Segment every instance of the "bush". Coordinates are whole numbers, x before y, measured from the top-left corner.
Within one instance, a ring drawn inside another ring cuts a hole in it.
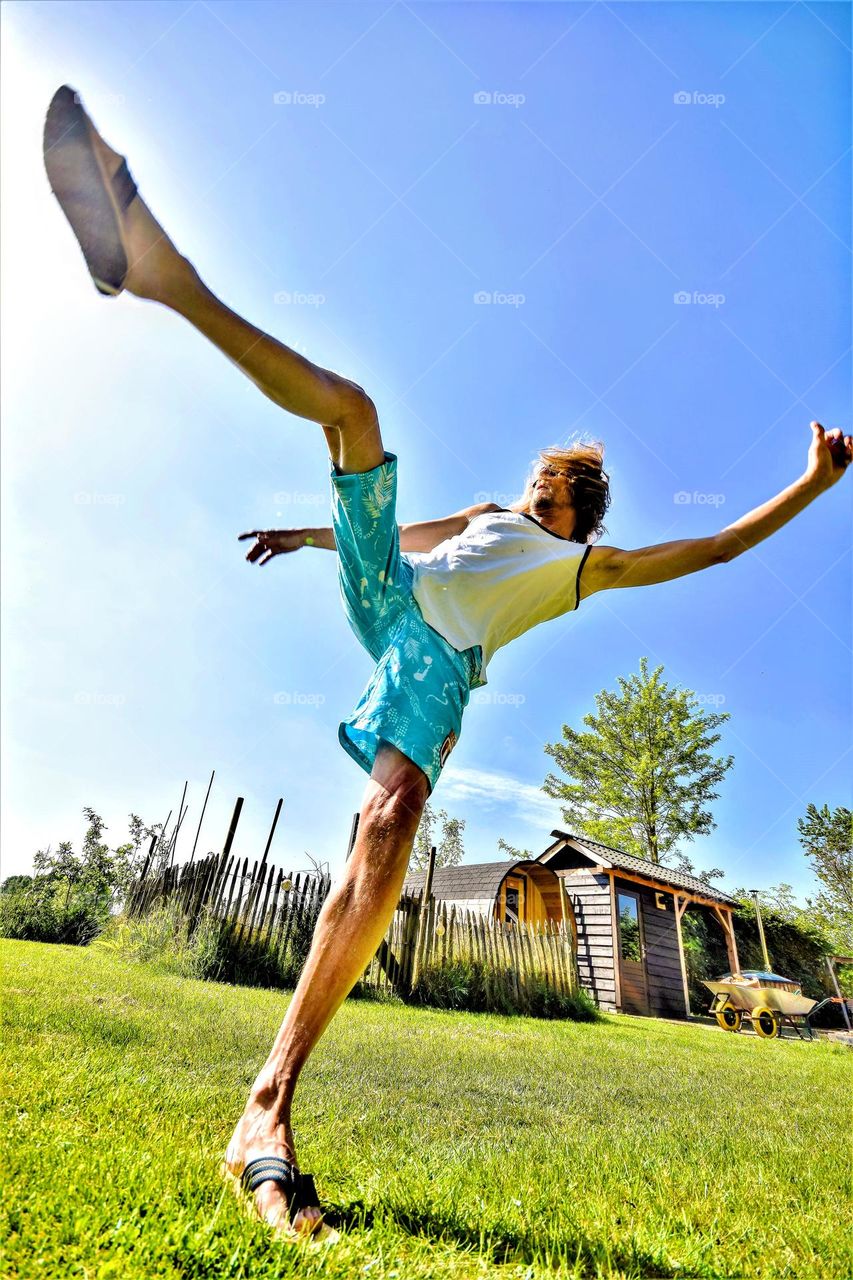
[[[428,966],[420,973],[417,985],[410,998],[412,1003],[446,1009],[505,1014],[523,1013],[544,1018],[566,1018],[577,1021],[594,1021],[600,1016],[592,998],[582,989],[571,995],[556,992],[541,978],[528,979],[526,986],[522,986],[520,1008],[512,978],[507,974],[493,972],[476,959],[457,959],[443,965]]]
[[[17,940],[78,945],[87,945],[104,928],[106,913],[102,905],[73,899],[67,904],[59,904],[55,896],[40,895],[24,890],[0,894],[0,937]]]

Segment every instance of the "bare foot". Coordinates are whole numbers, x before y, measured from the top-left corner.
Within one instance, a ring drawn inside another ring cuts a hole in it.
[[[281,1124],[271,1126],[269,1113],[258,1106],[250,1103],[237,1125],[226,1152],[225,1165],[232,1175],[239,1178],[247,1164],[261,1156],[277,1156],[286,1160],[297,1168],[292,1132],[289,1125]],[[311,1236],[323,1226],[323,1218],[319,1207],[308,1207],[298,1211],[291,1226],[289,1216],[288,1201],[280,1185],[270,1180],[261,1184],[253,1194],[256,1209],[259,1217],[284,1234],[291,1234],[293,1230],[305,1237]]]

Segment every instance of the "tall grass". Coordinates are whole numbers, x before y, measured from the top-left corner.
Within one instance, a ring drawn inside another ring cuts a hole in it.
[[[295,929],[284,950],[274,948],[266,936],[241,936],[238,928],[216,916],[207,907],[193,920],[188,918],[173,900],[138,918],[116,917],[94,941],[93,947],[180,977],[224,982],[246,986],[285,988],[295,986],[310,946],[310,931]]]

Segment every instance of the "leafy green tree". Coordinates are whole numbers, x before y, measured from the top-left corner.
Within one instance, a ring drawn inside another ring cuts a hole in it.
[[[6,878],[0,886],[0,893],[5,894],[14,894],[27,892],[33,886],[33,877],[28,875],[13,875]]]
[[[416,835],[412,858],[412,867],[416,870],[425,870],[428,864],[431,845],[436,844],[436,867],[453,866],[458,865],[464,858],[463,832],[466,824],[464,820],[449,816],[444,809],[435,812],[431,805],[426,803]],[[434,833],[439,824],[441,829],[441,835],[436,839]]]
[[[661,677],[662,665],[649,674],[647,659],[642,657],[638,674],[618,678],[619,691],[603,690],[596,695],[596,714],[588,713],[583,719],[585,733],[563,724],[562,741],[544,747],[565,776],[547,775],[543,788],[547,794],[561,801],[567,829],[662,865],[679,856],[678,843],[710,832],[715,826],[709,804],[718,797],[717,787],[733,764],[733,756],[715,756],[712,750],[722,736],[715,731],[730,718],[728,713],[705,712],[691,691],[669,687]]]
[[[822,929],[838,954],[853,955],[853,812],[842,805],[831,811],[825,803],[819,811],[811,802],[807,807],[805,817],[798,820],[799,837],[821,889],[816,898],[806,900],[808,915]]]

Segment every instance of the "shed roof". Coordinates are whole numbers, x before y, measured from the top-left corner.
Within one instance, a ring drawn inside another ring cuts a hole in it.
[[[523,859],[477,864],[462,864],[457,866],[436,868],[433,875],[432,892],[434,897],[444,900],[483,899],[495,900],[504,877],[516,869],[529,871],[532,867],[541,872],[542,866],[534,860]],[[403,886],[404,892],[423,889],[426,871],[409,871]]]
[[[553,860],[561,867],[583,867],[593,865],[625,872],[629,877],[632,873],[673,888],[680,889],[731,906],[739,905],[738,900],[692,875],[610,847],[586,837],[581,837],[557,830],[551,832],[555,840],[536,860],[548,866]]]

